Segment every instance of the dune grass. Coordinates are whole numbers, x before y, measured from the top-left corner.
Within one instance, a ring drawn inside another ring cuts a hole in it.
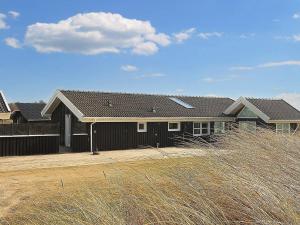
[[[87,181],[76,181],[66,184],[61,180],[60,188],[38,191],[35,196],[17,207],[12,215],[6,218],[4,223],[11,224],[110,224],[130,224],[134,225],[145,224],[275,224],[300,224],[300,137],[295,135],[277,135],[268,130],[258,129],[256,133],[250,133],[239,131],[233,131],[222,137],[214,144],[209,144],[202,141],[188,140],[183,144],[206,152],[202,157],[194,157],[176,159],[156,160],[141,166],[129,166],[121,169],[115,167],[113,175],[107,173],[103,170],[99,172],[99,180]]]

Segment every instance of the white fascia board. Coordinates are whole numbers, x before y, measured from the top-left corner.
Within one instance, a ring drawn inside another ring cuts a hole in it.
[[[11,110],[5,96],[3,92],[1,90],[0,93],[1,94],[5,104],[9,112],[11,112]]]
[[[9,113],[0,113],[0,120],[10,120],[11,115],[10,111]]]
[[[224,112],[225,115],[229,115],[232,114],[236,111],[239,111],[236,109],[240,108],[241,104],[242,106],[242,102],[244,98],[245,97],[241,97],[239,98],[227,108]]]
[[[55,104],[56,104],[57,99],[61,101],[77,118],[81,121],[84,115],[73,103],[58,90],[57,90],[50,100],[49,101],[44,108],[41,113],[42,116],[51,115],[54,109],[51,112],[51,107]]]
[[[83,117],[81,121],[82,122],[90,123],[101,122],[185,122],[202,121],[211,122],[215,121],[226,122],[234,122],[236,118],[230,117],[127,117]]]
[[[270,117],[268,116],[260,110],[254,105],[245,98],[244,97],[240,97],[239,99],[230,106],[224,111],[224,114],[228,115],[236,113],[241,107],[241,106],[245,106],[247,107],[266,123],[269,123]]]
[[[300,120],[269,120],[269,123],[300,123]]]

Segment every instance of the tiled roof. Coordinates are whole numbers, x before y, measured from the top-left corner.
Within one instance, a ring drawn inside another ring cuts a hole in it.
[[[24,118],[28,121],[35,121],[44,120],[48,120],[47,118],[43,118],[41,114],[42,109],[44,108],[46,104],[44,103],[14,103],[14,110],[20,111]]]
[[[229,98],[205,97],[172,96],[164,95],[136,94],[120,93],[93,92],[73,91],[66,91],[62,90],[61,93],[72,102],[79,111],[84,114],[84,117],[219,117],[224,116],[223,111],[235,101]],[[171,100],[170,97],[175,97],[194,107],[189,109]]]
[[[8,113],[9,111],[9,110],[6,105],[5,101],[5,97],[3,95],[1,91],[0,92],[0,113]]]
[[[269,116],[271,120],[300,120],[300,112],[292,106],[283,100],[281,99],[276,99],[278,100],[272,99],[265,99],[247,98],[247,100],[268,116]]]

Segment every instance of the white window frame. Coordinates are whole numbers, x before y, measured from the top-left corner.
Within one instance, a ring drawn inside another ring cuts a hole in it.
[[[276,123],[276,133],[279,134],[290,134],[291,132],[291,124],[289,123]],[[278,125],[286,125],[286,124],[290,125],[288,126],[289,128],[289,132],[287,133],[282,132],[284,131],[283,126],[280,130],[278,127]]]
[[[147,122],[138,122],[137,125],[137,132],[142,133],[148,132],[147,131]],[[144,129],[139,129],[139,125],[142,124],[144,124]]]
[[[179,122],[168,122],[168,131],[172,132],[175,131],[180,131],[181,129],[181,123]],[[170,124],[177,124],[178,126],[178,128],[176,129],[170,129]]]
[[[193,136],[206,136],[211,134],[210,126],[210,122],[193,122]],[[207,123],[208,124],[207,129],[208,130],[207,133],[203,133],[202,131],[203,129],[203,123]],[[195,128],[195,123],[199,123],[200,124],[200,128]],[[195,134],[195,129],[198,130],[200,130],[200,134]]]
[[[215,121],[214,124],[214,134],[218,135],[221,134],[225,134],[226,130],[226,123],[222,121]],[[216,123],[221,123],[222,124],[222,128],[220,132],[218,133],[216,133],[216,129],[217,131],[216,127]]]

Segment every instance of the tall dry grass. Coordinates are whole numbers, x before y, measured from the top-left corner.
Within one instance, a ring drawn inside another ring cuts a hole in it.
[[[36,201],[28,203],[7,220],[10,224],[128,224],[136,225],[141,224],[211,224],[215,225],[228,224],[300,224],[300,137],[295,135],[277,135],[268,130],[260,129],[255,133],[250,133],[239,131],[233,131],[224,136],[218,138],[218,143],[210,144],[203,141],[188,140],[184,144],[189,147],[198,148],[205,153],[203,157],[193,157],[177,159],[171,159],[156,161],[142,169],[128,166],[125,171],[116,171],[114,176],[107,175],[104,171],[99,171],[99,175],[104,177],[104,182],[78,183],[69,187],[63,186],[55,193],[46,193],[40,195]]]

